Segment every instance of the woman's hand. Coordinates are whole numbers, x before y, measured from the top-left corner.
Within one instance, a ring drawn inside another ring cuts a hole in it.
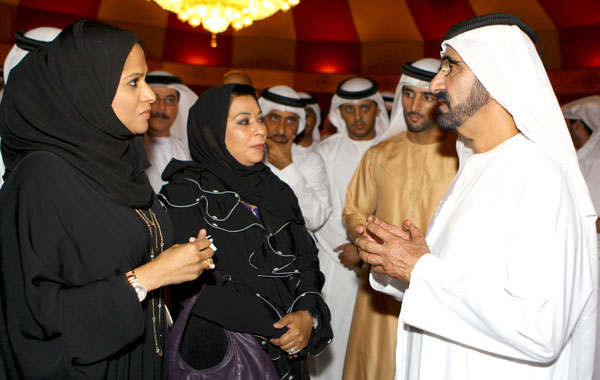
[[[194,280],[206,269],[208,269],[212,261],[206,260],[212,257],[214,253],[210,246],[211,242],[206,237],[206,231],[202,228],[196,237],[191,237],[189,243],[183,244],[177,244],[166,250],[159,255],[153,260],[139,267],[134,269],[134,271],[139,283],[149,291],[168,285],[181,283]]]
[[[272,344],[279,346],[282,350],[288,352],[289,357],[297,357],[299,352],[306,348],[309,342],[313,324],[313,320],[311,314],[308,312],[303,310],[295,312],[286,315],[277,322],[272,325],[276,328],[279,329],[287,327],[288,331],[279,338],[269,340]]]

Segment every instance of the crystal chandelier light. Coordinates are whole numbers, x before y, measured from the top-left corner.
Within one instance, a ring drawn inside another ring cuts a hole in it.
[[[191,26],[196,27],[202,24],[204,28],[213,34],[213,42],[217,33],[224,32],[230,24],[236,31],[249,26],[255,21],[267,18],[280,10],[285,11],[298,4],[301,0],[153,0],[164,9],[175,13],[182,22],[188,22]]]

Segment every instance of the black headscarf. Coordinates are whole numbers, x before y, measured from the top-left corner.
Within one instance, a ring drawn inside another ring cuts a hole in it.
[[[78,170],[102,193],[119,204],[137,208],[149,208],[155,195],[143,170],[149,166],[143,147],[143,137],[132,133],[123,125],[114,112],[111,105],[117,90],[124,64],[134,44],[140,42],[135,36],[128,32],[107,24],[84,20],[68,27],[52,42],[29,53],[11,73],[11,81],[7,84],[0,108],[0,131],[3,160],[6,166],[5,180],[20,161],[29,153],[36,151],[49,151],[61,157]]]
[[[231,94],[235,91],[241,91],[245,93],[251,93],[255,90],[247,85],[233,84],[226,84],[209,89],[200,96],[189,112],[188,125],[188,135],[190,152],[193,162],[174,162],[166,168],[162,179],[168,179],[172,173],[185,167],[208,171],[225,184],[228,190],[232,190],[239,194],[242,200],[257,206],[264,224],[268,231],[272,231],[289,221],[305,224],[296,197],[290,187],[273,174],[262,162],[249,166],[242,165],[228,151],[225,142],[225,134],[230,105]]]

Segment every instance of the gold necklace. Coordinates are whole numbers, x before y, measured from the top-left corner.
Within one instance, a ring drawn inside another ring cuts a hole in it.
[[[150,260],[154,259],[156,255],[162,253],[164,248],[164,241],[162,231],[159,223],[154,212],[150,209],[148,209],[149,217],[140,209],[135,209],[136,213],[139,215],[146,225],[150,236],[150,245],[154,239],[154,246],[149,249]],[[162,319],[161,317],[162,313],[161,312],[163,304],[162,301],[162,289],[158,288],[157,290],[151,292],[152,323],[153,327],[154,342],[156,354],[161,357],[163,356],[162,344],[163,338],[161,326]],[[156,316],[156,311],[155,298],[158,298],[158,319]],[[157,318],[158,320],[158,330],[157,327]]]

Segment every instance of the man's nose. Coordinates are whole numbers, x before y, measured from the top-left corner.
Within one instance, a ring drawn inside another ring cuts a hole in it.
[[[419,112],[421,108],[421,99],[420,101],[419,97],[415,96],[411,101],[410,107],[410,111],[415,112]]]
[[[445,86],[444,79],[445,74],[440,70],[432,80],[430,83],[430,91],[435,92],[433,93],[438,93],[441,91],[445,90]]]

